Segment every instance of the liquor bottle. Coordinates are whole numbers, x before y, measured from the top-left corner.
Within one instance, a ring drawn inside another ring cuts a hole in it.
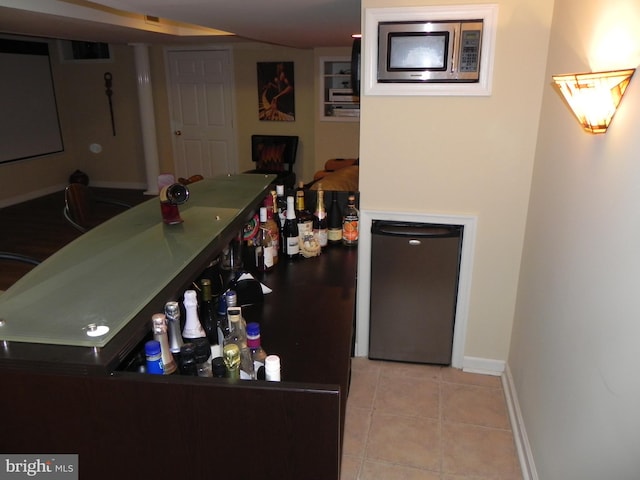
[[[225,347],[230,344],[234,344],[238,346],[240,353],[241,362],[240,369],[240,379],[255,379],[255,371],[253,367],[253,362],[251,358],[251,353],[247,344],[247,335],[240,307],[228,307],[228,317],[230,328],[230,333],[225,339],[224,343]]]
[[[186,343],[181,347],[180,354],[180,374],[187,376],[198,376],[197,367],[195,357],[195,345],[192,343]]]
[[[287,208],[286,219],[283,228],[283,253],[289,260],[297,259],[299,255],[299,229],[295,214],[294,205],[294,198],[290,196],[287,199]]]
[[[265,379],[268,381],[281,381],[281,369],[280,360],[279,356],[275,355],[268,355],[265,360]]]
[[[164,309],[168,327],[169,346],[171,351],[174,356],[175,360],[179,362],[180,349],[184,343],[182,338],[180,320],[180,311],[178,302],[172,301],[166,303]]]
[[[260,223],[259,232],[255,240],[255,258],[256,266],[259,271],[269,271],[273,269],[274,265],[274,254],[277,259],[277,250],[273,243],[272,233],[267,225],[267,207],[260,207]]]
[[[333,191],[331,205],[329,209],[327,221],[328,225],[328,229],[327,236],[329,245],[334,245],[341,244],[342,240],[342,215],[337,201],[338,193]]]
[[[185,342],[189,342],[196,338],[206,337],[206,334],[199,319],[198,312],[198,304],[196,290],[187,290],[184,294],[183,304],[185,308],[186,318],[184,327],[182,332],[182,336]]]
[[[275,247],[274,265],[278,264],[278,254],[280,250],[280,241],[281,225],[277,207],[277,198],[276,193],[273,189],[271,192],[272,197],[271,204],[271,208],[267,207],[267,219],[266,224],[271,234],[273,246]]]
[[[212,355],[219,356],[220,352],[216,351],[219,349],[219,334],[217,326],[217,321],[213,302],[211,280],[206,278],[200,280],[201,286],[201,298],[199,312],[199,317],[204,330],[212,352]]]
[[[219,338],[218,338],[220,347],[224,346],[224,337],[228,334],[227,311],[227,300],[226,293],[219,296],[217,305],[216,314],[216,323],[218,330]]]
[[[178,369],[169,346],[168,335],[168,329],[166,315],[161,313],[152,315],[152,328],[154,340],[155,340],[160,344],[161,350],[161,357],[163,365],[163,374],[168,375],[172,374]]]
[[[287,203],[284,186],[283,184],[276,184],[276,193],[277,197],[276,204],[278,213],[280,220],[280,224],[282,228],[286,219]]]
[[[159,197],[163,222],[170,225],[182,223],[179,211],[178,206],[186,202],[189,197],[189,191],[186,186],[182,185],[179,183],[173,183],[169,185],[164,185],[160,187]]]
[[[357,246],[359,235],[359,213],[355,206],[355,196],[351,193],[348,197],[348,204],[343,219],[342,240],[344,245],[351,246]]]
[[[300,182],[298,189],[296,189],[295,206],[295,213],[299,229],[299,234],[302,239],[309,234],[313,234],[313,216],[305,207],[305,197],[304,193],[303,182]]]
[[[247,337],[247,344],[251,353],[255,371],[257,372],[260,367],[264,366],[264,362],[267,354],[261,345],[260,325],[256,322],[249,322],[246,327]]]
[[[313,229],[314,235],[321,248],[327,247],[328,241],[328,227],[327,214],[324,202],[324,192],[320,186],[317,191],[317,202],[315,212],[314,210]]]

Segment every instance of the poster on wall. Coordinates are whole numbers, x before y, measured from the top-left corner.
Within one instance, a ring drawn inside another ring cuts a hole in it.
[[[264,121],[295,121],[294,81],[294,62],[257,62],[258,91],[259,113],[259,120]]]

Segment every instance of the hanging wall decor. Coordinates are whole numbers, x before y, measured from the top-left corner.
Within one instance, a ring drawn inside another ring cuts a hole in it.
[[[115,123],[113,108],[112,99],[113,93],[112,86],[112,82],[113,76],[109,71],[104,74],[105,86],[105,92],[108,98],[109,109],[110,113],[112,132],[113,136],[116,136]]]
[[[294,62],[257,62],[257,69],[259,114],[259,119],[267,121],[295,121],[294,78]]]

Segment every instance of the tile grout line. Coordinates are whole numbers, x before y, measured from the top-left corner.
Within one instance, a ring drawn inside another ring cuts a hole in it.
[[[363,453],[358,470],[357,474],[356,479],[360,479],[365,462],[367,458],[367,454],[369,442],[369,437],[371,429],[371,425],[373,420],[373,415],[375,408],[376,399],[378,394],[378,391],[382,368],[383,367],[379,366],[376,373],[374,393],[369,411],[369,420],[366,432],[365,431],[364,440]]]

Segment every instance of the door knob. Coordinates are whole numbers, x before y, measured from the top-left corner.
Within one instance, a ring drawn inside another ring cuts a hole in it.
[[[182,132],[179,130],[177,130],[173,133],[175,133],[175,135],[180,136]]]

